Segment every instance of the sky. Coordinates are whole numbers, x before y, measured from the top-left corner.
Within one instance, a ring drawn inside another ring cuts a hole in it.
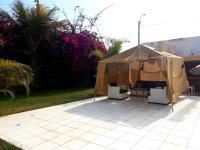
[[[84,8],[85,13],[90,16],[93,16],[109,5],[113,5],[105,10],[101,15],[98,22],[99,30],[102,35],[113,38],[129,40],[129,43],[124,44],[123,49],[128,48],[137,45],[137,36],[138,30],[137,23],[141,14],[147,14],[141,18],[142,23],[141,28],[141,43],[171,39],[187,37],[198,36],[200,35],[200,13],[199,9],[200,5],[200,0],[40,0],[40,3],[51,7],[55,5],[61,10],[65,10],[66,14],[70,20],[74,17],[74,7],[77,6]],[[0,0],[0,7],[9,11],[10,4],[14,1],[12,0]],[[27,5],[34,5],[34,0],[21,0]],[[60,13],[58,18],[63,18],[62,12]]]

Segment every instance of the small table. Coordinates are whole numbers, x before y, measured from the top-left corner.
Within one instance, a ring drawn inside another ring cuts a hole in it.
[[[131,88],[131,96],[138,97],[142,98],[142,101],[144,97],[145,98],[147,98],[149,94],[149,90],[144,88]]]

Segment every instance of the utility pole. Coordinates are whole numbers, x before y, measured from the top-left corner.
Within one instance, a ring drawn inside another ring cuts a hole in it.
[[[139,53],[140,49],[140,36],[141,22],[141,18],[147,14],[141,14],[139,18],[138,25],[138,59],[140,55],[140,51]]]
[[[138,48],[140,44],[140,32],[141,20],[139,20],[138,23]]]

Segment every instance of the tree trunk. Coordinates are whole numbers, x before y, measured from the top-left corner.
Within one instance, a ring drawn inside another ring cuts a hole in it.
[[[40,85],[38,73],[38,67],[37,60],[36,49],[37,49],[36,47],[33,51],[33,54],[31,60],[31,67],[33,71],[34,75],[34,78],[32,86],[35,90],[36,89],[40,87]]]
[[[31,59],[31,66],[35,74],[36,71],[37,73],[37,59],[35,51],[34,53],[33,51],[33,55]]]

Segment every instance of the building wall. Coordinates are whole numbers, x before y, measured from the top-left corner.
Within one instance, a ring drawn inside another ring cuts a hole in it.
[[[152,47],[159,49],[163,51],[166,51],[171,53],[182,57],[189,56],[200,56],[200,36],[198,36],[196,37],[182,38],[169,40],[159,41],[144,43],[145,44]]]

